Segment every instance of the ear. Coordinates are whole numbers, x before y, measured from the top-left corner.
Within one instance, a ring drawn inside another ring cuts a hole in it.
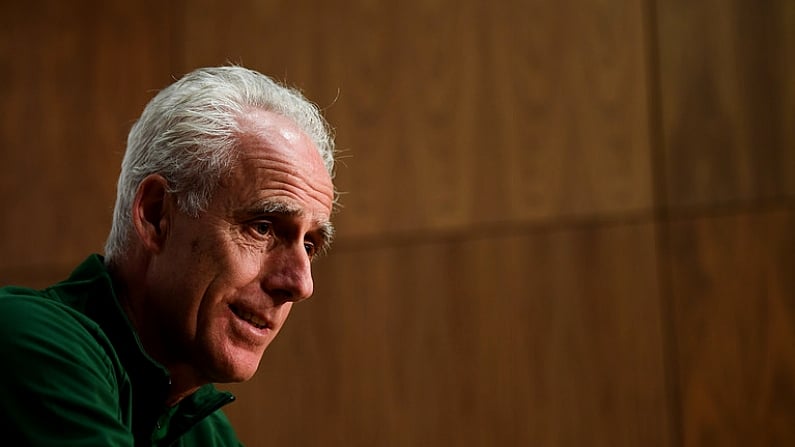
[[[141,242],[147,251],[156,253],[161,250],[165,242],[169,230],[172,208],[172,195],[168,191],[167,181],[159,174],[148,175],[139,185],[133,203],[132,217],[134,226]]]

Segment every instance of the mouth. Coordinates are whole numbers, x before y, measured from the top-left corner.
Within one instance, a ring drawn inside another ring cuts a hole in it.
[[[233,314],[258,329],[264,329],[269,326],[267,322],[259,317],[249,312],[230,304],[229,307]]]

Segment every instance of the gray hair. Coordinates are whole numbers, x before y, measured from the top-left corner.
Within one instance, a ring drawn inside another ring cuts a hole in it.
[[[237,66],[196,69],[159,92],[146,106],[141,116],[130,131],[118,181],[116,202],[111,230],[105,246],[106,262],[110,263],[126,250],[132,230],[132,205],[138,186],[146,176],[156,173],[161,174],[167,181],[171,192],[176,194],[178,205],[183,212],[196,217],[208,204],[221,177],[230,170],[236,159],[235,147],[241,134],[240,119],[246,112],[255,109],[273,112],[293,120],[314,142],[330,175],[334,176],[334,143],[332,131],[317,107],[296,90],[282,85],[261,73]]]

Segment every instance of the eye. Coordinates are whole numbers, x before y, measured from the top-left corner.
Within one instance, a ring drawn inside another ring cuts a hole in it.
[[[304,245],[305,250],[307,253],[310,259],[314,257],[315,256],[317,252],[317,248],[315,244],[311,242],[305,242]]]
[[[265,221],[257,221],[252,224],[252,228],[254,232],[255,232],[259,235],[267,235],[271,232],[272,228],[271,222]]]

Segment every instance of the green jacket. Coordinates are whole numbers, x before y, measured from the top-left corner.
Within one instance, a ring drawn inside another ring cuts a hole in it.
[[[41,291],[15,287],[0,288],[0,430],[4,445],[60,446],[224,446],[240,444],[220,407],[234,400],[230,393],[219,392],[209,383],[171,409],[164,405],[170,381],[168,372],[145,353],[136,334],[117,301],[111,279],[100,256],[94,254],[81,264],[67,280]]]

